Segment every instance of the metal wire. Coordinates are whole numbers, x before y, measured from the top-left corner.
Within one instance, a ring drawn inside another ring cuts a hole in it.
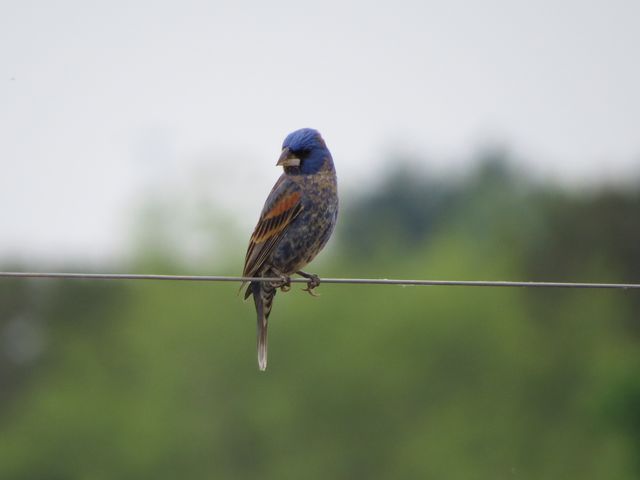
[[[640,284],[602,283],[556,282],[489,281],[432,280],[347,278],[320,278],[321,283],[328,284],[350,284],[420,286],[453,286],[476,287],[513,287],[536,288],[562,288],[607,289],[640,289]],[[222,276],[196,275],[175,275],[80,273],[23,272],[0,272],[0,277],[11,278],[70,279],[101,280],[144,280],[177,281],[224,282],[247,282],[251,281],[272,282],[281,282],[281,278]],[[301,278],[291,278],[291,283],[307,283],[309,279]]]

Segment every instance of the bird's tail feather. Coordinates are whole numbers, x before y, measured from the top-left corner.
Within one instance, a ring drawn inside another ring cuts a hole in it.
[[[270,314],[276,290],[272,285],[264,282],[252,282],[247,290],[247,297],[250,291],[252,291],[257,314],[257,342],[258,364],[260,371],[266,370],[267,364],[267,340],[268,318]]]

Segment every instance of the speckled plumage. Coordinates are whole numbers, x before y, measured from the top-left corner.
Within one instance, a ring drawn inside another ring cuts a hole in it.
[[[266,201],[250,241],[246,256],[243,276],[289,276],[301,270],[320,252],[330,237],[336,222],[338,210],[337,179],[331,155],[319,133],[312,129],[302,129],[291,133],[284,140],[282,153],[278,164],[283,166],[284,172],[274,186]],[[263,282],[251,282],[246,291],[245,298],[253,295],[258,318],[258,363],[261,370],[267,369],[267,323],[277,286]]]

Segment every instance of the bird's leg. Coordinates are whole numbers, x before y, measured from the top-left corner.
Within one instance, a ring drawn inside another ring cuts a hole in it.
[[[275,283],[273,287],[278,288],[283,292],[289,292],[291,288],[291,278],[287,275],[284,274],[275,268],[271,267],[271,271],[272,271],[274,275],[280,277],[280,282]]]
[[[311,274],[301,271],[297,271],[296,273],[308,279],[307,286],[303,291],[307,291],[310,295],[315,296],[319,296],[319,294],[314,293],[313,290],[321,284],[319,276],[315,274]]]

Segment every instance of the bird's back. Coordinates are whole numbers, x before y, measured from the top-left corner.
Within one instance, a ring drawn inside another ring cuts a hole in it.
[[[300,187],[302,211],[289,226],[284,234],[275,247],[269,263],[284,274],[291,274],[303,268],[320,252],[330,237],[336,223],[338,211],[337,180],[335,171],[331,170],[312,175],[304,175],[290,176],[290,181],[294,182]]]

